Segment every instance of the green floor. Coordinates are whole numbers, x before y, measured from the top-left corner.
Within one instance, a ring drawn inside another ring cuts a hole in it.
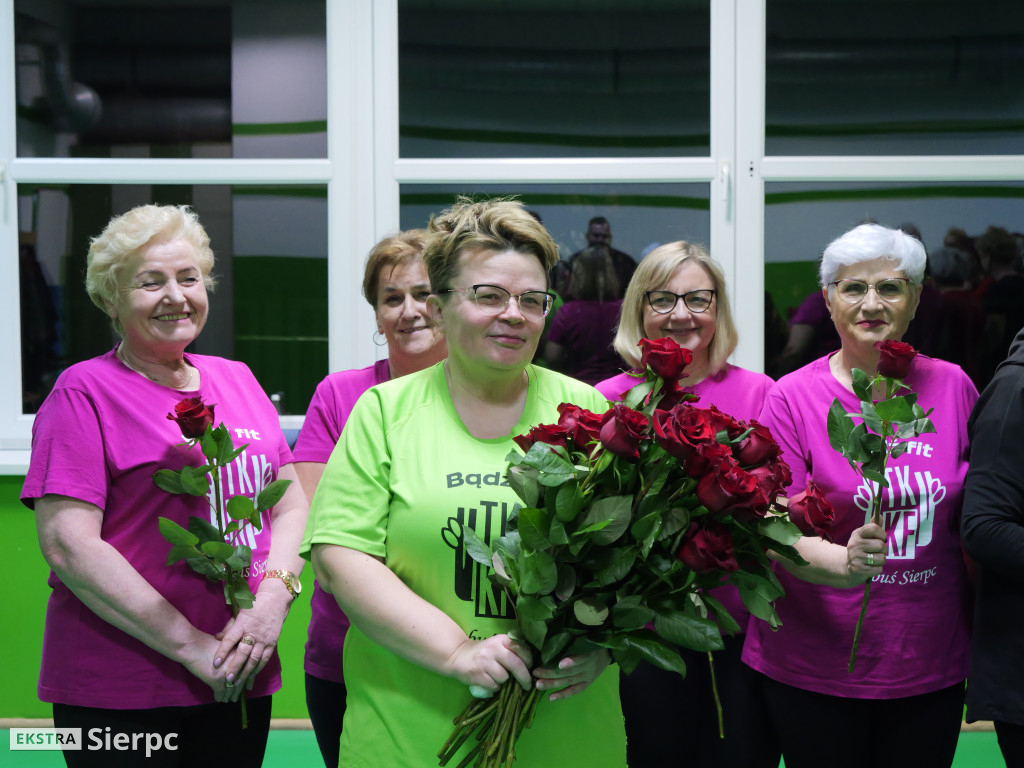
[[[296,766],[315,768],[322,762],[311,731],[279,731],[271,731],[264,768],[292,768]],[[994,733],[965,733],[960,736],[956,756],[953,764],[954,768],[1003,768],[1004,764],[1001,758]],[[0,765],[4,768],[59,768],[65,764],[57,752],[9,752],[9,731],[0,731]]]

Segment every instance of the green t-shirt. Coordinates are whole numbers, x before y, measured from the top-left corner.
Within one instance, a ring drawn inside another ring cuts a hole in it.
[[[557,421],[557,406],[565,401],[602,412],[608,403],[594,388],[559,374],[528,365],[529,390],[522,418],[508,438],[478,439],[469,434],[453,407],[441,363],[433,367],[369,389],[356,404],[317,488],[301,550],[307,558],[313,543],[337,544],[379,556],[410,589],[452,617],[470,637],[483,638],[509,631],[514,626],[512,608],[503,592],[488,581],[486,570],[464,553],[461,532],[465,524],[487,541],[499,536],[517,497],[505,483],[506,456],[514,446],[512,435],[524,434],[534,425]],[[436,754],[452,730],[454,717],[471,701],[466,685],[417,666],[375,644],[353,624],[343,648],[348,700],[341,743],[341,764],[347,768],[437,765]],[[611,666],[583,693],[555,703],[542,698],[533,726],[522,735],[517,746],[517,764],[529,768],[573,765],[625,767],[625,736],[618,694],[617,667]],[[467,748],[449,763],[456,766]]]

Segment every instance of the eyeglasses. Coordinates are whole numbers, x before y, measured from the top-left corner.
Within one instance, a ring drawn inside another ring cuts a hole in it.
[[[476,284],[468,288],[451,288],[440,290],[437,294],[461,293],[474,301],[478,307],[490,313],[499,314],[506,309],[511,299],[515,299],[519,310],[523,316],[537,319],[545,317],[551,309],[554,299],[554,294],[543,291],[527,291],[517,295],[512,294],[502,287],[486,284]]]
[[[646,291],[646,296],[649,304],[656,313],[663,314],[669,314],[674,310],[680,298],[688,310],[695,313],[703,313],[709,309],[717,292],[712,289],[701,289],[679,294],[662,290]]]
[[[851,279],[845,279],[834,281],[829,284],[836,287],[836,291],[841,300],[850,304],[857,304],[865,299],[870,289],[874,289],[877,297],[882,300],[889,303],[899,303],[906,299],[909,294],[910,281],[906,278],[899,278],[895,277],[881,280],[874,284],[870,284],[863,281]]]

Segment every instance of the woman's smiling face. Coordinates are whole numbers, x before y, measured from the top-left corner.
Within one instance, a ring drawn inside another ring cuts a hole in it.
[[[382,270],[379,276],[376,300],[377,331],[386,337],[389,349],[389,359],[401,361],[409,361],[432,352],[436,345],[443,342],[440,332],[428,310],[427,301],[431,294],[429,279],[423,261],[417,258]]]
[[[687,308],[683,300],[679,299],[671,312],[666,314],[656,313],[645,297],[643,307],[643,324],[645,337],[651,339],[670,338],[693,353],[694,361],[707,362],[709,345],[714,337],[717,323],[717,300],[713,299],[708,309],[702,312],[693,312]],[[681,295],[698,290],[712,290],[716,288],[713,277],[696,260],[688,259],[675,268],[665,285],[652,286],[649,290],[662,290]]]

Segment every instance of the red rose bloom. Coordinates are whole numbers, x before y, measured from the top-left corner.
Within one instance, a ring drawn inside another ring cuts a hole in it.
[[[639,448],[640,440],[647,436],[649,424],[647,416],[620,403],[616,403],[604,416],[600,432],[600,440],[605,449],[618,456],[632,460],[639,458]]]
[[[658,376],[667,380],[675,380],[685,375],[683,370],[692,362],[692,353],[688,349],[681,347],[673,339],[667,337],[654,340],[644,338],[640,340],[639,345],[643,351],[641,357],[641,366],[650,368]]]
[[[214,421],[214,404],[206,405],[200,397],[185,398],[174,405],[174,414],[167,414],[166,418],[177,422],[183,436],[187,439],[194,439],[202,437],[205,433],[208,426],[212,425]]]
[[[580,450],[586,450],[589,444],[598,441],[603,418],[603,414],[597,414],[570,403],[563,403],[558,406],[559,417],[558,426],[564,428],[572,440],[576,448]]]
[[[735,464],[735,460],[729,446],[711,439],[698,444],[693,453],[687,460],[683,468],[688,476],[698,479],[724,463]]]
[[[834,509],[820,489],[813,481],[809,481],[806,490],[797,494],[789,500],[789,519],[806,535],[815,535],[827,540],[831,541],[831,527],[834,521]]]
[[[653,417],[654,432],[658,443],[671,455],[683,461],[688,460],[696,451],[697,446],[706,441],[714,441],[715,435],[705,411],[683,403],[669,410],[656,410]]]
[[[909,372],[913,358],[917,355],[917,351],[909,344],[898,341],[884,341],[873,344],[880,352],[880,357],[877,366],[877,370],[880,375],[890,378],[903,380]]]
[[[742,465],[749,467],[760,465],[779,456],[781,450],[768,429],[755,420],[751,420],[749,424],[751,431],[739,444],[737,458]]]
[[[741,468],[731,457],[727,460],[723,461],[702,475],[697,486],[697,496],[701,503],[712,513],[717,513],[732,507],[744,505],[753,495],[758,485],[755,477]]]
[[[514,441],[524,452],[528,452],[532,445],[539,442],[552,446],[568,447],[567,443],[568,431],[557,425],[546,425],[542,424],[532,428],[527,434],[515,437]]]
[[[719,411],[714,405],[710,405],[706,410],[711,427],[716,435],[720,432],[725,431],[730,439],[734,439],[744,432],[745,428],[742,424],[732,417]]]
[[[732,572],[739,570],[739,565],[735,555],[732,537],[726,526],[713,520],[705,520],[701,522],[692,522],[687,536],[677,553],[678,558],[696,573],[704,573],[717,570]]]
[[[791,473],[789,467],[780,456],[763,464],[748,470],[756,479],[759,486],[763,488],[770,502],[775,500],[791,482]]]

